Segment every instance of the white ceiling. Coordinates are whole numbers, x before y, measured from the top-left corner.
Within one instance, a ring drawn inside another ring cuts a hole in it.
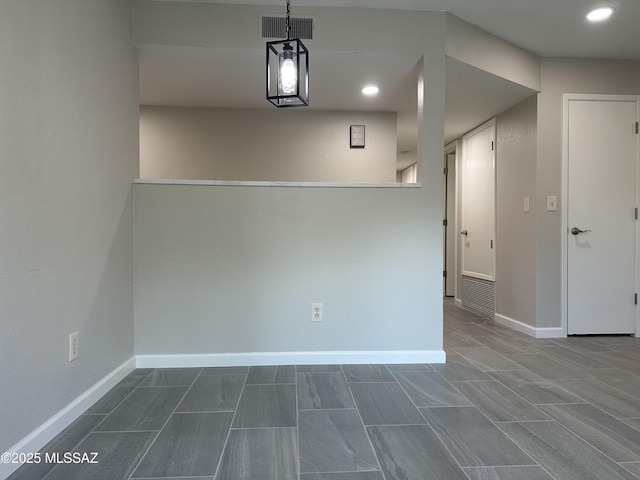
[[[295,6],[362,7],[425,10],[445,10],[481,28],[540,56],[640,59],[640,0],[310,0],[292,0],[292,12],[295,16]],[[141,104],[229,108],[273,108],[265,99],[264,74],[264,50],[180,48],[143,46],[140,50],[140,98]],[[312,109],[396,111],[399,117],[398,144],[399,160],[398,169],[415,162],[417,126],[415,121],[417,68],[418,57],[380,54],[331,53],[311,51],[310,88]],[[485,120],[507,109],[536,92],[452,59],[447,59],[445,143],[460,136]],[[583,17],[593,6],[612,5],[616,10],[613,18],[605,24],[591,25]],[[284,0],[171,0],[210,3],[230,3],[264,5],[284,5]],[[379,84],[381,91],[376,98],[367,98],[360,94],[361,87],[368,82]]]
[[[540,56],[599,58],[640,59],[640,0],[635,0],[292,0],[292,11],[295,15],[295,6],[351,7],[437,11],[446,11],[497,36]],[[614,15],[608,22],[596,25],[589,24],[583,16],[590,10],[600,6],[612,6],[615,10]],[[190,2],[264,5],[285,5],[285,0],[167,0]]]
[[[265,100],[265,50],[188,48],[182,47],[145,47],[140,52],[141,84],[141,104],[229,108],[274,108]],[[417,84],[417,56],[409,56],[369,53],[342,53],[315,51],[310,54],[310,103],[313,108],[327,110],[351,110],[396,111],[416,108]],[[366,83],[374,83],[380,86],[381,92],[377,97],[365,97],[360,90]]]

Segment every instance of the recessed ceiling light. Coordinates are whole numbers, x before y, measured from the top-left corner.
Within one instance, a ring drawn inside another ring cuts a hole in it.
[[[369,96],[373,96],[378,94],[379,93],[379,89],[377,86],[373,85],[368,85],[363,88],[362,91],[363,94]]]
[[[613,9],[610,7],[602,7],[594,9],[587,13],[586,18],[591,22],[600,22],[609,19],[613,13]]]

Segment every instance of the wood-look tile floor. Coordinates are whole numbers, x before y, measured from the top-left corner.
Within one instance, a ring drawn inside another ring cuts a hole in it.
[[[444,330],[447,364],[434,365],[337,365],[163,369],[136,369],[47,446],[42,452],[98,452],[98,464],[41,464],[23,466],[10,480],[150,479],[233,480],[621,480],[640,479],[640,339],[609,336],[535,340],[446,303]]]

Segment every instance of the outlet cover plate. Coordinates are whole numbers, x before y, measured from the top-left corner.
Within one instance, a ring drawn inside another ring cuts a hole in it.
[[[72,333],[69,336],[69,360],[70,362],[78,358],[78,333],[77,331]]]
[[[322,322],[323,318],[322,303],[311,303],[311,312],[310,320],[313,322]]]

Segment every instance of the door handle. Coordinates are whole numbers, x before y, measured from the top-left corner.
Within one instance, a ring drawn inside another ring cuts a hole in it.
[[[590,231],[592,230],[588,229],[583,230],[577,227],[573,227],[570,231],[572,235],[577,235],[581,233],[592,232]]]
[[[466,229],[461,232],[460,233],[465,236],[469,235],[468,234],[468,232]]]

